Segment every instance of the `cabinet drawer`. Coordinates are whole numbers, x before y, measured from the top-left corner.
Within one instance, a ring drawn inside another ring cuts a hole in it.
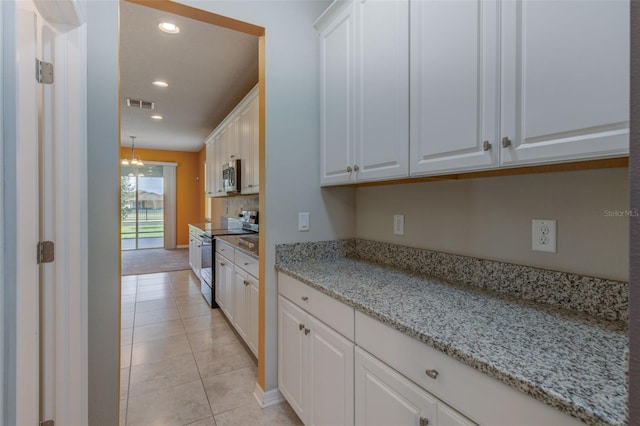
[[[279,293],[300,307],[337,331],[353,342],[355,333],[354,326],[354,309],[328,296],[285,274],[279,273],[278,278]]]
[[[363,348],[431,393],[465,415],[481,424],[538,425],[579,425],[579,421],[480,372],[419,341],[408,336],[360,312],[355,312],[356,331],[356,344]],[[426,374],[427,369],[439,372],[434,380]]]
[[[246,254],[239,250],[236,250],[235,253],[235,262],[234,260],[235,265],[246,271],[250,274],[257,278],[259,273],[258,270],[259,261],[255,258]]]
[[[216,252],[220,254],[225,257],[233,263],[235,263],[235,251],[234,247],[218,239],[216,241]]]

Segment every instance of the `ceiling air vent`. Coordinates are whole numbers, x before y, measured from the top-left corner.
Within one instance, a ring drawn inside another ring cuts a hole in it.
[[[132,107],[143,109],[149,109],[153,110],[154,108],[154,102],[145,101],[141,100],[138,100],[127,98],[127,106]]]

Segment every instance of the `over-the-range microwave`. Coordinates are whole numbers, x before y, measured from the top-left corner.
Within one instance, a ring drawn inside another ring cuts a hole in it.
[[[240,193],[241,187],[241,159],[234,159],[228,162],[227,162],[222,165],[222,174],[223,190],[227,193]]]

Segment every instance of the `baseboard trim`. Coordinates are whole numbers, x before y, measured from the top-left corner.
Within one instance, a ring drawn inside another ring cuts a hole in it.
[[[183,248],[187,248],[190,246],[188,245],[178,245],[175,247],[179,249]]]
[[[284,397],[277,388],[269,391],[265,392],[263,390],[257,382],[253,394],[256,399],[261,407],[264,408],[280,403],[284,401]]]

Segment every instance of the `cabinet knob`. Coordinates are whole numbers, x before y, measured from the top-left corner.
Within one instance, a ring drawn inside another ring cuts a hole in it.
[[[509,138],[507,137],[503,137],[501,141],[502,147],[505,148],[509,148],[507,147],[511,146],[511,142]]]
[[[354,165],[354,171],[357,172],[359,171],[359,167],[358,165]]]
[[[420,417],[419,421],[419,425],[422,426],[428,426],[429,424],[429,419],[424,417]]]
[[[427,369],[425,372],[426,375],[432,379],[437,379],[438,375],[439,374],[437,370],[433,369]]]
[[[484,151],[488,151],[490,150],[492,146],[490,142],[485,140],[484,142],[483,140],[483,149]]]
[[[302,296],[301,299],[306,302],[306,300],[307,302],[309,298],[306,296]]]
[[[348,173],[351,173],[352,171],[352,170],[351,166],[348,166],[346,170],[347,170]]]
[[[306,328],[305,327],[304,333],[305,331],[305,335],[308,335],[310,333],[310,329]]]
[[[252,188],[253,186],[254,185],[250,184],[249,183],[248,188]]]
[[[250,283],[248,281],[244,280],[243,282],[245,286],[248,286]]]
[[[244,265],[246,266],[250,264],[249,262],[245,262]]]
[[[226,263],[221,263],[220,266],[222,267],[226,266]]]
[[[299,324],[299,329],[300,331],[304,329],[305,327],[305,325],[303,324]]]

